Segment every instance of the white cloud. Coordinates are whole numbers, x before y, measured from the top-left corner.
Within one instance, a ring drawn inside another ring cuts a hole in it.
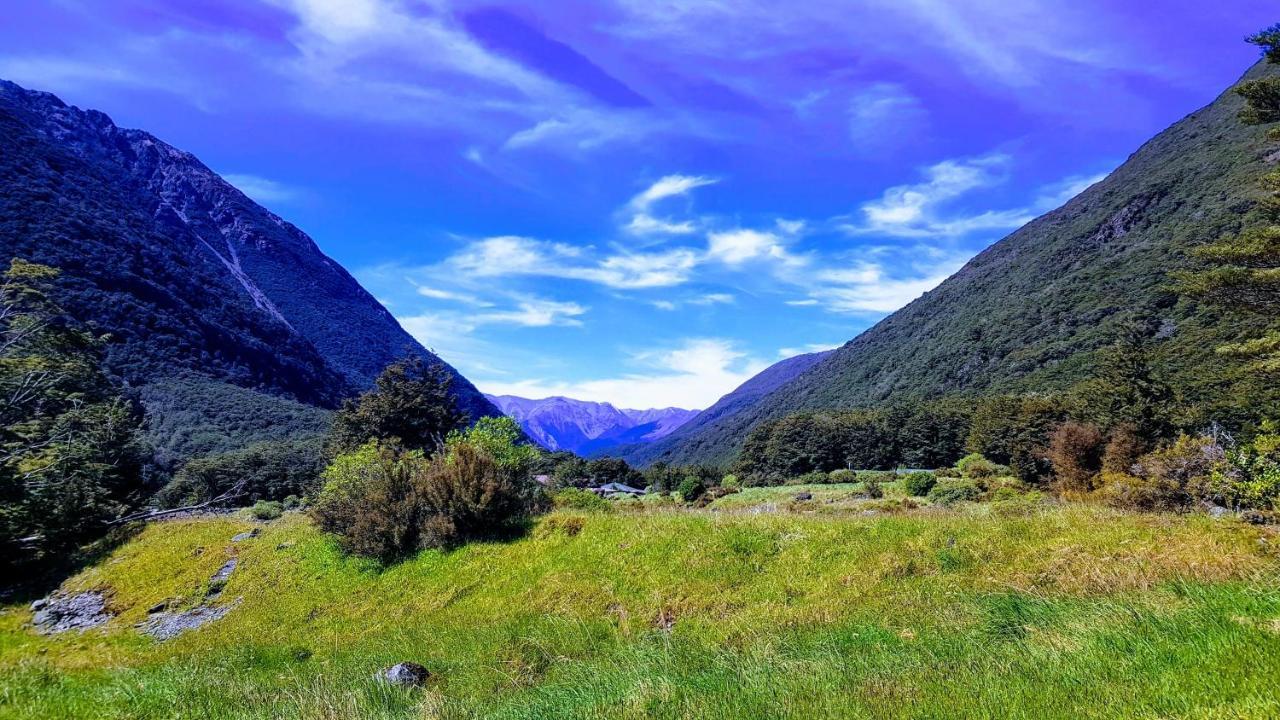
[[[943,161],[925,169],[926,181],[916,184],[895,186],[886,190],[880,200],[865,203],[862,207],[865,224],[852,229],[862,232],[911,237],[920,237],[958,234],[966,229],[963,219],[950,221],[940,220],[937,216],[942,205],[973,190],[998,184],[1003,178],[1003,171],[1009,163],[1008,155],[994,154],[976,158]]]
[[[626,224],[625,229],[634,235],[687,234],[695,231],[695,225],[690,221],[674,221],[653,217],[652,207],[665,199],[687,195],[696,188],[714,184],[719,181],[708,177],[673,174],[661,178],[645,190],[633,197],[627,205],[627,209],[632,213],[630,221]]]
[[[707,306],[733,304],[738,300],[734,295],[727,293],[708,293],[706,294],[679,300],[666,299],[650,301],[649,304],[661,310],[673,311],[683,306]]]
[[[475,241],[467,249],[446,261],[449,270],[462,273],[470,277],[535,276],[580,280],[618,289],[634,289],[671,286],[686,282],[698,261],[696,253],[685,248],[653,253],[616,254],[599,259],[590,258],[584,249],[561,243],[554,243],[515,236],[502,236]]]
[[[614,377],[568,382],[529,380],[511,382],[478,380],[477,385],[486,392],[536,398],[559,395],[578,399],[611,403],[618,407],[640,409],[659,407],[705,408],[767,367],[769,363],[739,351],[731,341],[711,338],[686,339],[677,347],[635,354],[631,359],[647,370]]]
[[[560,302],[536,298],[529,298],[517,302],[517,309],[479,314],[473,316],[474,322],[480,324],[510,324],[528,327],[546,327],[555,325],[568,326],[579,326],[583,323],[575,318],[588,312],[586,307],[574,302]]]
[[[268,204],[277,203],[285,203],[298,199],[302,193],[299,189],[270,179],[250,174],[233,173],[221,174],[221,177],[252,199],[260,203]]]
[[[789,253],[781,238],[773,233],[749,229],[739,229],[715,232],[708,235],[708,257],[731,266],[741,265],[749,261],[760,259],[770,259],[793,265],[803,262]]]
[[[492,303],[483,300],[471,294],[445,290],[439,288],[420,285],[416,285],[416,290],[417,294],[423,297],[438,300],[451,301],[471,305],[481,306],[485,307],[492,306]]]

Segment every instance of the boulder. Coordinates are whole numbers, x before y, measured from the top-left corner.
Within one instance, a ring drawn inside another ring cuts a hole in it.
[[[430,676],[430,672],[424,666],[411,662],[402,662],[394,665],[379,674],[380,678],[392,684],[413,687],[417,687],[426,683]]]
[[[794,494],[794,499],[798,501],[805,501],[812,500],[813,496],[811,492],[805,491]]]
[[[255,538],[260,534],[260,529],[256,528],[249,531],[240,533],[232,537],[232,542],[236,543]]]
[[[106,623],[112,616],[106,609],[106,597],[100,592],[92,591],[70,595],[55,595],[32,604],[33,616],[33,624],[38,632],[45,634],[52,634],[75,630],[86,630]]]

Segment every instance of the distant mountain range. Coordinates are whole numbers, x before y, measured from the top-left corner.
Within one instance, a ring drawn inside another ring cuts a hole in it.
[[[1240,360],[1213,352],[1217,346],[1260,334],[1263,322],[1181,297],[1170,289],[1169,271],[1190,266],[1189,249],[1238,230],[1258,198],[1259,177],[1280,169],[1280,142],[1267,138],[1268,128],[1245,126],[1237,117],[1244,100],[1231,91],[1156,136],[1107,177],[1061,207],[1033,221],[979,254],[949,279],[841,347],[824,355],[790,359],[769,369],[671,435],[652,444],[617,449],[620,455],[638,463],[728,462],[755,424],[799,411],[866,407],[934,398],[1063,390],[1088,377],[1102,349],[1116,340],[1123,326],[1139,320],[1149,326],[1159,370],[1182,399],[1222,418],[1240,412],[1242,402],[1257,407],[1280,405],[1280,384],[1241,370]],[[1280,73],[1280,66],[1260,62],[1247,73],[1246,80]]]
[[[618,446],[650,443],[667,436],[697,415],[699,411],[674,408],[640,410],[620,409],[608,403],[593,402],[557,397],[534,400],[511,396],[487,396],[505,414],[515,419],[532,439],[549,450],[567,450],[585,456],[607,451]]]
[[[389,362],[409,354],[439,360],[401,328],[393,316],[299,229],[249,199],[191,155],[143,131],[118,128],[105,113],[68,106],[54,96],[0,80],[0,262],[16,257],[61,268],[62,302],[74,318],[110,335],[106,368],[123,383],[136,389],[147,411],[150,438],[172,461],[299,432],[323,432],[326,410],[366,387]],[[451,369],[457,401],[473,418],[498,412],[468,381]]]

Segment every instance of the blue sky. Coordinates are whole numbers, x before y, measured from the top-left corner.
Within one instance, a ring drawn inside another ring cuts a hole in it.
[[[196,155],[260,202],[301,227],[383,301],[407,329],[487,391],[536,397],[559,394],[635,407],[703,407],[782,356],[839,345],[944,278],[982,248],[1106,174],[1151,135],[1213,99],[1257,58],[1242,36],[1280,19],[1274,3],[1249,0],[1076,0],[886,0],[786,3],[751,0],[614,0],[514,3],[455,0],[112,0],[47,0],[8,7],[0,32],[0,76],[106,112],[122,126],[143,128]]]

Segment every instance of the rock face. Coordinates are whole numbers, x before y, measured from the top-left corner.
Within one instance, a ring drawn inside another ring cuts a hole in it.
[[[568,450],[582,455],[603,454],[615,446],[637,443],[649,443],[667,436],[697,415],[699,411],[674,408],[640,410],[620,409],[611,404],[556,397],[534,400],[512,396],[489,396],[489,399],[505,414],[516,420],[530,437],[548,450]]]
[[[118,378],[138,387],[191,375],[321,407],[334,407],[345,397],[366,388],[388,363],[409,353],[437,362],[345,269],[326,256],[304,232],[248,198],[193,156],[139,130],[119,128],[105,114],[66,105],[56,97],[0,80],[0,262],[16,256],[62,269],[63,305],[76,319],[111,337],[105,365]],[[498,413],[470,382],[450,368],[457,402],[474,418]],[[189,426],[189,408],[177,408],[173,418],[154,421],[178,434],[201,432]]]
[[[33,624],[37,631],[43,634],[54,634],[74,630],[83,630],[99,626],[111,619],[112,615],[107,609],[105,596],[101,592],[92,591],[69,595],[56,595],[34,602],[31,607],[33,611]]]
[[[238,600],[229,604],[214,606],[203,605],[184,612],[171,613],[163,612],[157,613],[139,626],[140,631],[158,640],[168,640],[188,631],[193,630],[223,617],[240,604]]]
[[[425,684],[431,674],[424,666],[411,662],[401,662],[380,673],[380,677],[390,683],[398,685],[416,687]]]

